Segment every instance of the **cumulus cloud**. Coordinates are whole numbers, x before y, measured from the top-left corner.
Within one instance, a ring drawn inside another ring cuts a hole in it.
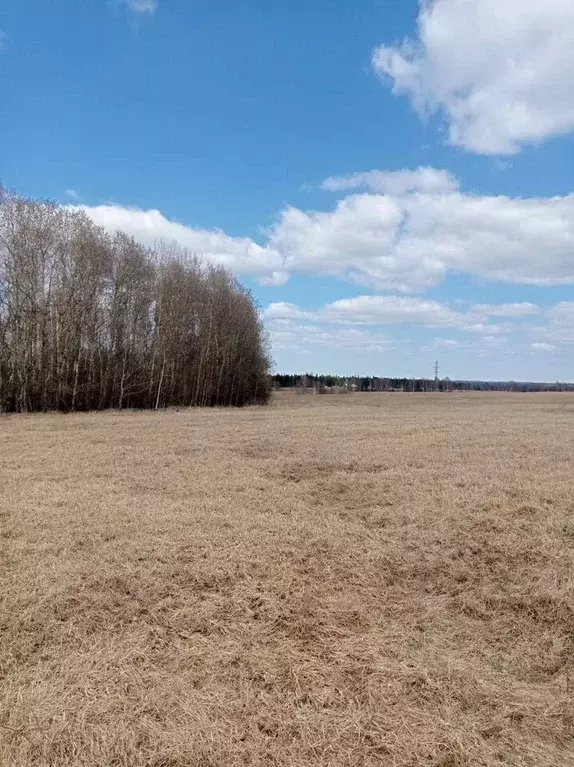
[[[381,325],[406,324],[428,325],[433,327],[442,326],[451,326],[463,323],[463,315],[453,310],[447,305],[437,301],[389,295],[390,296],[360,296],[349,299],[341,299],[326,305],[318,315],[333,321],[361,324]]]
[[[271,232],[270,245],[283,255],[286,272],[317,273],[340,276],[360,284],[371,284],[382,288],[406,291],[419,290],[443,280],[445,273],[445,264],[431,254],[424,253],[415,247],[401,246],[400,233],[406,214],[403,204],[393,197],[373,194],[356,194],[339,201],[334,210],[327,212],[307,212],[291,207],[283,211]]]
[[[206,230],[171,221],[158,210],[144,210],[112,204],[80,208],[108,230],[122,229],[148,245],[158,240],[173,240],[204,258],[225,265],[242,274],[255,276],[262,284],[281,285],[293,274],[330,275],[358,284],[385,291],[416,292],[441,283],[450,274],[464,274],[491,281],[544,286],[574,284],[574,195],[549,198],[521,198],[468,194],[457,188],[456,180],[444,171],[420,169],[395,173],[373,171],[342,178],[333,177],[324,184],[344,195],[327,211],[306,211],[292,206],[283,209],[260,243],[248,237],[233,237],[220,230]],[[500,310],[506,318],[532,312],[532,306],[511,304]],[[343,192],[358,186],[383,189],[387,192]]]
[[[514,283],[544,285],[570,284],[574,282],[574,195],[550,198],[518,198],[472,195],[443,188],[436,192],[420,191],[420,184],[416,191],[404,191],[404,185],[401,194],[352,194],[342,199],[328,212],[305,212],[295,208],[285,209],[271,233],[270,243],[284,258],[286,272],[328,273],[344,277],[356,283],[387,290],[419,291],[443,281],[447,273],[465,273],[490,280]]]
[[[393,295],[362,295],[353,298],[334,301],[314,310],[304,310],[292,303],[271,303],[264,311],[263,316],[268,322],[290,323],[302,321],[329,325],[372,326],[411,325],[432,328],[453,328],[467,332],[487,336],[499,336],[512,331],[514,326],[510,324],[490,324],[488,318],[503,316],[524,317],[529,315],[523,310],[522,314],[507,314],[508,307],[517,305],[470,305],[466,311],[457,310],[448,304],[439,301]],[[531,305],[533,314],[538,308]]]
[[[574,131],[574,2],[568,0],[420,0],[417,38],[394,46],[382,45],[373,54],[373,67],[380,76],[391,83],[395,93],[409,95],[418,113],[441,112],[448,122],[450,143],[477,153],[510,155],[517,152],[525,145]]]

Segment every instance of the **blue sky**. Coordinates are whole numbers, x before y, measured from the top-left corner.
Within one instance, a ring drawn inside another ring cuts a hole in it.
[[[171,238],[208,259],[228,265],[252,288],[264,311],[277,370],[399,375],[431,375],[435,357],[449,377],[574,380],[574,13],[572,0],[439,0],[421,5],[415,0],[323,0],[265,3],[260,0],[99,0],[76,4],[67,0],[7,0],[0,15],[0,182],[27,195],[83,206],[94,219],[111,230],[119,226],[145,242]]]

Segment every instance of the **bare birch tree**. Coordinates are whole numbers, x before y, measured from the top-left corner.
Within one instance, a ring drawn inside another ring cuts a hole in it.
[[[0,410],[7,412],[57,409],[152,408],[171,406],[240,405],[267,401],[269,359],[265,333],[255,301],[230,272],[222,267],[204,266],[199,259],[172,245],[150,250],[123,233],[109,236],[82,212],[63,209],[50,202],[37,202],[0,192]]]

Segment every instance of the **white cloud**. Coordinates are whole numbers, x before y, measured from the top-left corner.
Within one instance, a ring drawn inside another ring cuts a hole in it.
[[[265,309],[264,314],[265,318],[269,320],[282,321],[305,319],[309,318],[311,314],[301,310],[295,304],[284,302],[278,302],[276,303],[272,303]]]
[[[574,195],[550,198],[517,198],[473,195],[443,190],[434,193],[415,191],[394,196],[390,194],[354,194],[344,198],[329,212],[306,212],[293,208],[285,209],[271,233],[270,243],[285,259],[285,271],[333,274],[357,283],[387,290],[418,291],[440,283],[448,273],[464,273],[491,280],[515,283],[543,285],[570,284],[574,282]]]
[[[458,187],[458,182],[450,172],[429,167],[420,167],[416,170],[387,171],[375,170],[356,173],[346,176],[335,176],[327,178],[321,185],[324,189],[331,191],[338,191],[364,188],[377,193],[399,196],[409,193],[417,192],[430,193],[446,193],[456,191]]]
[[[153,15],[157,9],[157,0],[125,0],[125,4],[127,5],[129,9],[135,13]]]
[[[360,296],[350,299],[342,299],[326,305],[320,312],[320,316],[333,321],[357,324],[383,325],[402,324],[409,324],[426,325],[434,327],[443,326],[453,326],[463,324],[464,316],[446,305],[436,301],[389,295],[391,296]]]
[[[158,240],[173,240],[210,261],[224,264],[240,273],[255,276],[262,284],[283,285],[291,274],[331,275],[380,290],[414,292],[439,284],[450,274],[464,274],[485,280],[544,286],[574,284],[574,195],[549,198],[518,198],[466,194],[456,188],[456,182],[446,172],[423,168],[410,174],[372,171],[345,179],[330,179],[329,187],[367,185],[394,188],[395,193],[352,193],[337,201],[332,209],[325,211],[306,211],[293,207],[284,208],[260,244],[251,238],[231,236],[220,230],[203,230],[169,220],[159,210],[144,210],[111,204],[92,207],[78,206],[108,230],[122,229],[149,245]],[[532,307],[525,303],[499,308],[501,318],[533,313]]]
[[[501,336],[512,331],[515,325],[489,324],[488,317],[505,316],[506,305],[490,305],[487,312],[486,305],[471,306],[464,312],[458,311],[447,304],[438,301],[392,295],[362,295],[349,299],[340,299],[315,310],[304,310],[292,303],[271,303],[262,314],[267,321],[274,324],[281,323],[283,327],[304,320],[308,322],[332,325],[363,326],[393,326],[406,325],[433,328],[450,328],[485,336]]]
[[[65,191],[65,195],[70,199],[77,202],[81,199],[80,195],[79,194],[76,190],[72,189],[66,189]]]
[[[449,123],[449,143],[482,154],[514,154],[525,144],[538,142],[553,136],[564,135],[574,130],[574,3],[569,0],[420,0],[417,38],[395,46],[381,45],[373,54],[373,68],[382,78],[392,81],[394,92],[410,96],[416,109],[422,114],[441,110]]]
[[[317,273],[341,276],[360,284],[372,284],[386,289],[421,290],[444,279],[445,263],[415,249],[400,247],[400,232],[406,212],[398,200],[388,196],[369,194],[350,195],[338,202],[334,210],[329,212],[306,212],[290,207],[283,211],[270,236],[270,245],[282,254],[287,272]]]
[[[293,323],[289,331],[271,326],[270,335],[274,351],[293,350],[298,350],[302,347],[322,347],[343,350],[347,355],[362,354],[368,352],[372,353],[388,349],[393,345],[386,335],[374,331],[354,328],[337,328],[312,325],[306,325]]]

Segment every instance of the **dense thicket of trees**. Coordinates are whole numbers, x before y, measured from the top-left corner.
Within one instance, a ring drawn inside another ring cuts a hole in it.
[[[574,384],[557,382],[553,383],[522,382],[512,381],[483,381],[417,378],[405,378],[317,375],[309,373],[305,374],[275,374],[272,379],[275,387],[284,388],[313,388],[319,391],[324,391],[332,389],[343,389],[357,391],[395,391],[418,392],[440,391],[444,392],[453,391],[516,391],[523,392],[546,391],[574,391]]]
[[[253,298],[225,268],[201,265],[200,261],[174,246],[161,246],[151,251],[122,233],[111,237],[81,212],[65,209],[51,203],[32,201],[0,191],[0,410],[6,412],[58,409],[66,411],[111,408],[156,408],[174,405],[240,405],[266,402],[269,389],[269,362],[263,326]]]

